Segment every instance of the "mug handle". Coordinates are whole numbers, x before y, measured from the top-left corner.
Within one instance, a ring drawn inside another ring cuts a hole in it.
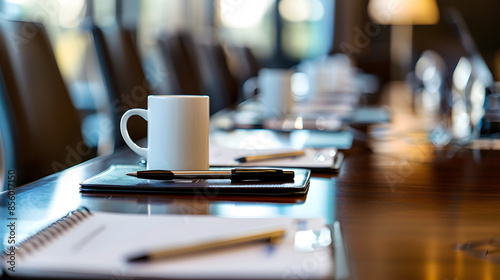
[[[125,142],[131,149],[132,150],[139,155],[147,159],[148,149],[143,147],[138,146],[130,137],[129,132],[128,134],[127,123],[129,118],[134,115],[137,115],[141,117],[145,120],[148,121],[148,111],[144,109],[130,109],[123,114],[122,119],[121,117],[120,128],[121,134]]]

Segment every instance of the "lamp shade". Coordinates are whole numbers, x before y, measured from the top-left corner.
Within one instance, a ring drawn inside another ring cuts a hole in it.
[[[439,13],[437,4],[435,0],[370,0],[368,6],[368,13],[371,19],[378,24],[389,25],[430,25],[438,23],[439,19]]]

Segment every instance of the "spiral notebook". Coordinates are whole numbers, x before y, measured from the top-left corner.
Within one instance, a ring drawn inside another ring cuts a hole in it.
[[[331,235],[321,218],[300,219],[286,218],[226,218],[210,216],[184,215],[148,215],[97,212],[91,212],[86,209],[80,209],[70,213],[21,243],[16,247],[16,264],[15,271],[9,270],[8,258],[5,254],[1,266],[7,275],[17,277],[129,279],[134,278],[218,279],[259,278],[271,279],[284,278],[317,279],[331,276],[333,272],[333,263]],[[158,260],[142,263],[131,263],[127,261],[130,256],[146,250],[186,243],[190,244],[214,238],[221,238],[257,229],[276,228],[285,228],[285,235],[279,243],[271,245],[267,242],[258,242],[194,253],[178,257]]]

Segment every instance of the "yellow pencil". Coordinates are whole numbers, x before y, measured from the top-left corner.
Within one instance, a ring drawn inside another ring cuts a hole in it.
[[[239,158],[234,159],[239,162],[251,162],[256,161],[273,159],[277,158],[290,157],[297,156],[301,156],[305,154],[305,150],[296,150],[298,151],[285,152],[281,153],[277,153],[261,155],[244,156]]]
[[[226,247],[257,241],[267,241],[274,243],[281,238],[285,234],[285,230],[281,228],[270,229],[243,234],[229,237],[191,244],[184,246],[176,246],[154,250],[144,253],[142,253],[128,259],[129,262],[144,262],[186,254],[196,252],[216,249]]]

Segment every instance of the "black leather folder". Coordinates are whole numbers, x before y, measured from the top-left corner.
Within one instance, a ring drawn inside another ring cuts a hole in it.
[[[268,195],[272,196],[281,195],[301,195],[306,194],[309,186],[310,169],[288,168],[284,170],[291,170],[295,172],[294,179],[286,182],[274,181],[270,182],[260,181],[251,181],[235,182],[228,179],[179,180],[156,180],[140,179],[135,177],[127,176],[127,173],[135,172],[143,168],[132,165],[112,165],[108,169],[101,173],[80,183],[80,191],[85,192],[126,193],[157,194],[206,194],[215,195],[219,194],[244,195]],[[225,168],[210,168],[214,170]]]

